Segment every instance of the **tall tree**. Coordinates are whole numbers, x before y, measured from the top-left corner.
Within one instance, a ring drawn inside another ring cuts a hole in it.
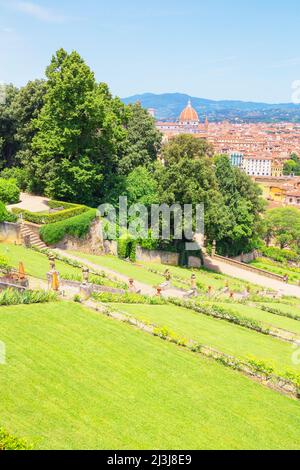
[[[77,52],[68,53],[62,49],[53,56],[50,66],[46,69],[47,83],[45,103],[36,122],[37,133],[33,139],[32,147],[35,154],[30,166],[33,183],[33,188],[52,197],[94,205],[98,204],[103,196],[103,180],[106,169],[117,160],[119,142],[123,137],[122,115],[123,109],[119,101],[113,100],[105,84],[97,84],[93,73]]]
[[[128,106],[127,138],[124,144],[124,150],[119,163],[118,168],[121,174],[127,175],[136,168],[140,166],[148,166],[157,160],[158,154],[161,147],[162,135],[156,128],[154,118],[138,103],[133,105]]]
[[[194,208],[198,204],[203,203],[205,210],[205,235],[209,241],[222,239],[225,235],[229,222],[229,215],[219,190],[217,181],[211,156],[213,153],[212,147],[205,141],[197,139],[190,135],[181,135],[171,140],[162,150],[162,158],[164,162],[157,174],[160,191],[160,202],[171,205],[175,203],[183,204],[193,204]]]
[[[261,225],[261,214],[264,210],[264,204],[259,187],[244,173],[231,165],[227,155],[215,157],[216,173],[219,189],[222,195],[228,211],[230,215],[230,224],[227,228],[226,234],[219,244],[219,251],[227,255],[234,255],[251,250],[257,243],[260,235]]]
[[[13,104],[14,100],[18,94],[18,89],[12,85],[4,85],[1,93],[0,110],[0,169],[7,167],[15,166],[16,160],[16,155],[18,148],[18,144],[15,137],[17,126],[17,120],[13,108]]]

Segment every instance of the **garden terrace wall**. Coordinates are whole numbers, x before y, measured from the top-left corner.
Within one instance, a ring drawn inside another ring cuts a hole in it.
[[[204,262],[205,267],[214,271],[218,270],[218,272],[222,272],[221,267],[214,265],[214,260],[223,262],[234,266],[241,269],[255,273],[259,275],[280,281],[284,283],[284,277],[270,272],[235,260],[230,258],[223,257],[218,255],[214,255],[214,257],[209,258],[205,257]]]
[[[93,284],[89,284],[93,293],[108,293],[121,295],[125,295],[125,290],[104,286]],[[64,287],[70,287],[77,288],[79,289],[82,284],[82,282],[61,279],[61,286]]]
[[[56,248],[64,250],[80,251],[80,252],[88,254],[102,255],[104,251],[103,242],[102,229],[102,225],[101,221],[98,217],[91,225],[89,232],[84,238],[80,239],[70,235],[66,235],[61,241],[56,244],[51,246],[51,248]]]
[[[21,244],[22,240],[21,237],[21,225],[16,223],[2,222],[4,223],[0,223],[0,242],[14,243]]]
[[[136,252],[136,261],[149,262],[151,262],[163,264],[174,266],[178,266],[179,264],[179,254],[177,253],[171,252],[167,252],[155,250],[147,250],[142,248],[138,246]]]

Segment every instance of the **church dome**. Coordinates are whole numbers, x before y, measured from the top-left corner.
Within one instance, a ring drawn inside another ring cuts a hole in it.
[[[180,122],[185,123],[190,123],[188,122],[195,123],[195,122],[199,123],[199,117],[196,111],[192,106],[190,99],[187,106],[187,107],[183,110],[180,116]]]

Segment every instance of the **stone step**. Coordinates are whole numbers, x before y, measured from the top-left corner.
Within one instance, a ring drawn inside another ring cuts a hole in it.
[[[21,228],[21,235],[23,239],[27,236],[31,237],[30,238],[30,242],[32,246],[35,246],[41,249],[45,249],[48,247],[47,246],[40,238],[37,233],[33,232],[29,227],[24,224],[23,224]]]

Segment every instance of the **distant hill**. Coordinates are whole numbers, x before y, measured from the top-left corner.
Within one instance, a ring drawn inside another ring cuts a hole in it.
[[[148,108],[154,108],[156,111],[156,117],[162,120],[177,119],[184,107],[187,105],[188,99],[192,99],[192,105],[197,111],[201,120],[204,120],[206,115],[211,122],[227,120],[234,122],[300,122],[300,105],[290,103],[284,104],[272,104],[226,100],[222,101],[216,101],[194,97],[185,94],[175,93],[158,94],[146,93],[139,95],[131,96],[122,100],[125,104],[133,103],[140,101],[143,107]]]

